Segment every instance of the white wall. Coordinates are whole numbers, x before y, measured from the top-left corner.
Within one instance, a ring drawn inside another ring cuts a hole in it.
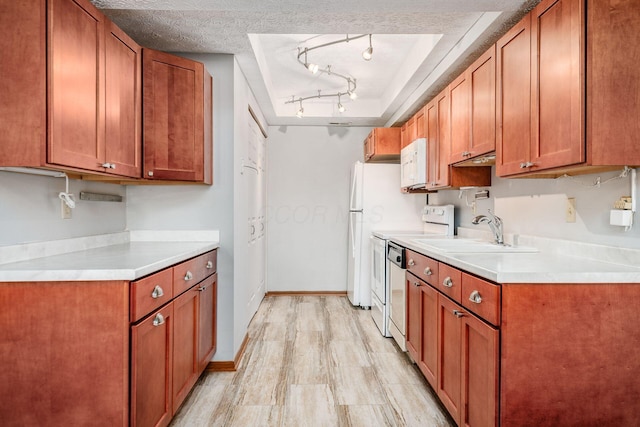
[[[623,227],[609,226],[609,212],[615,200],[621,197],[630,195],[630,178],[618,179],[603,183],[620,175],[620,171],[556,179],[504,179],[493,177],[490,189],[490,199],[477,202],[477,214],[485,214],[487,209],[491,209],[504,220],[504,229],[506,233],[524,234],[631,248],[640,248],[640,216],[636,214],[637,225],[627,232]],[[466,227],[486,227],[486,225],[475,226],[470,223],[475,214],[465,204],[464,198],[458,199],[459,191],[455,191],[442,191],[435,195],[430,195],[430,203],[452,203],[456,205],[457,224]],[[565,217],[567,198],[576,198],[576,223],[567,223]],[[598,177],[603,184],[598,188],[593,186]],[[469,191],[469,201],[473,200],[473,191]]]
[[[0,172],[0,245],[10,245],[87,236],[125,231],[126,222],[126,208],[124,202],[92,202],[79,200],[79,191],[87,191],[125,196],[125,187],[118,185],[75,180],[70,180],[69,188],[76,198],[76,207],[72,212],[72,219],[61,220],[61,209],[58,193],[65,190],[65,179],[6,172]]]
[[[346,291],[347,259],[348,204],[351,164],[363,158],[363,142],[371,128],[359,128],[281,126],[269,128],[267,144],[267,291]]]

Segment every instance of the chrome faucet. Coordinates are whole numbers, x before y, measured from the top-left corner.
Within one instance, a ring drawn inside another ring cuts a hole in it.
[[[482,223],[487,223],[492,231],[494,235],[495,243],[499,245],[504,245],[503,237],[502,220],[497,216],[490,211],[492,210],[487,210],[490,217],[483,215],[478,215],[472,220],[472,224],[476,225]]]

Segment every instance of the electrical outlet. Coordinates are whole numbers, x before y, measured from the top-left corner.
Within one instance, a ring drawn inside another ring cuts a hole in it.
[[[566,222],[569,223],[575,223],[576,221],[576,202],[575,198],[567,198],[566,213]]]
[[[62,199],[61,202],[61,218],[64,219],[71,219],[72,217],[72,210]]]

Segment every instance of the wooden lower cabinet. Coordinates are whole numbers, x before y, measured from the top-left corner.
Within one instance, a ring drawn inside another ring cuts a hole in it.
[[[198,352],[197,360],[199,373],[204,371],[216,350],[216,331],[217,327],[216,318],[217,294],[217,273],[215,273],[199,285],[199,305],[198,318],[199,322],[198,333]]]
[[[195,383],[200,373],[197,357],[198,351],[199,295],[198,287],[196,286],[180,296],[173,302],[174,318],[174,337],[172,381],[173,385],[172,414],[176,413],[182,403]]]
[[[173,303],[170,303],[130,329],[132,346],[131,353],[131,426],[165,426],[169,424],[173,414],[172,398],[173,346],[173,318]]]
[[[421,332],[422,316],[420,290],[420,281],[410,273],[406,273],[406,334],[406,340],[407,350],[411,358],[417,363],[421,359],[420,349],[422,348],[421,339],[422,335]]]
[[[459,306],[442,295],[438,295],[437,317],[438,341],[438,355],[437,392],[438,396],[451,415],[453,419],[459,422],[460,417],[461,387],[461,324],[460,319],[457,315]]]
[[[406,334],[408,351],[425,377],[435,389],[436,386],[437,352],[437,291],[426,283],[409,272],[406,276],[407,297],[408,301],[407,308],[407,327]]]

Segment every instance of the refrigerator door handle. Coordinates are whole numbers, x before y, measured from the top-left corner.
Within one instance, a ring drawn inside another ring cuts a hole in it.
[[[349,209],[352,211],[361,209],[361,206],[358,206],[358,191],[357,187],[360,180],[360,169],[358,164],[356,163],[353,169],[353,174],[351,183],[350,200],[350,205]]]

